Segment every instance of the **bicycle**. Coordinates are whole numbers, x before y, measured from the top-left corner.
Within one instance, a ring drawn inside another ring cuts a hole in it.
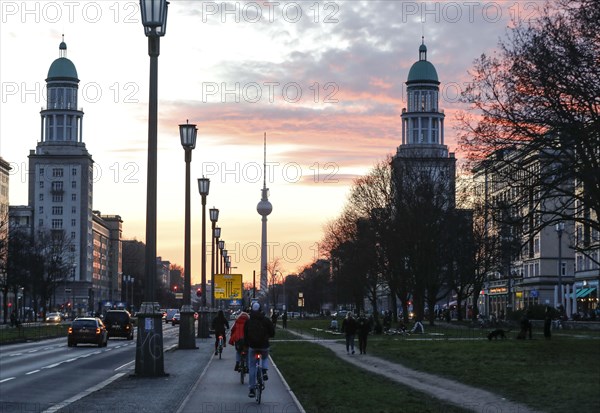
[[[246,350],[242,350],[241,352],[240,350],[240,359],[239,366],[240,380],[241,384],[244,384],[245,376],[246,373],[248,373],[247,357],[247,353],[248,354]]]
[[[255,398],[258,404],[262,403],[261,402],[262,391],[263,391],[265,387],[263,379],[263,372],[262,365],[263,367],[262,359],[262,355],[259,351],[255,353],[256,365],[255,373],[256,375],[255,394]]]
[[[218,340],[218,347],[217,352],[218,350],[219,359],[221,359],[222,355],[223,347],[224,343],[224,339],[223,335],[219,335]]]

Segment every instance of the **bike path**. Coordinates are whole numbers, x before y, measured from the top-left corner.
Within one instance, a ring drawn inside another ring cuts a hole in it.
[[[245,382],[241,385],[239,373],[234,371],[235,359],[235,350],[233,346],[227,346],[223,351],[221,360],[218,356],[213,355],[186,398],[176,413],[244,412],[295,413],[306,413],[303,409],[274,363],[270,358],[269,380],[265,382],[265,390],[263,390],[261,404],[257,404],[255,398],[248,397],[248,375],[245,376]]]

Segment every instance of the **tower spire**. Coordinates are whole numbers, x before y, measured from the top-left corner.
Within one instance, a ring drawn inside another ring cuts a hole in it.
[[[261,200],[257,206],[257,211],[261,217],[261,260],[260,283],[260,290],[264,300],[268,300],[267,287],[268,283],[267,266],[268,257],[267,256],[267,217],[272,211],[272,205],[268,199],[269,191],[266,185],[266,176],[267,172],[266,167],[266,132],[264,132],[263,150],[264,152],[263,169],[264,167],[263,176],[263,184]],[[268,311],[268,301],[263,309]]]
[[[264,132],[264,154],[263,173],[263,189],[266,189],[266,132]]]

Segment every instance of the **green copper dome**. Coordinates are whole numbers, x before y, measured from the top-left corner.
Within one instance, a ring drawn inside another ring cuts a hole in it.
[[[63,39],[59,46],[59,58],[54,61],[51,65],[49,69],[48,74],[46,81],[57,80],[72,80],[79,81],[76,69],[74,64],[66,57],[67,51],[67,46],[64,40],[64,34]]]
[[[79,80],[77,72],[74,64],[69,59],[64,57],[60,57],[53,62],[50,67],[48,72],[47,81],[52,80],[68,79],[73,80]]]
[[[427,48],[424,43],[424,39],[422,36],[422,43],[419,48],[419,60],[413,64],[409,72],[408,77],[407,83],[428,82],[434,82],[439,84],[436,68],[427,60]]]
[[[409,71],[408,78],[407,82],[415,82],[420,81],[431,82],[431,81],[439,83],[437,72],[433,64],[425,60],[421,60],[414,63]]]

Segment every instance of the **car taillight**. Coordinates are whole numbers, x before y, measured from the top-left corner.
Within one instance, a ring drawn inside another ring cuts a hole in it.
[[[69,327],[68,332],[68,334],[72,334],[73,332],[73,331],[72,327]]]
[[[101,333],[101,329],[100,328],[96,328],[96,333],[97,335]]]
[[[128,326],[127,324],[125,327],[126,330],[129,330],[130,328],[129,324]]]

